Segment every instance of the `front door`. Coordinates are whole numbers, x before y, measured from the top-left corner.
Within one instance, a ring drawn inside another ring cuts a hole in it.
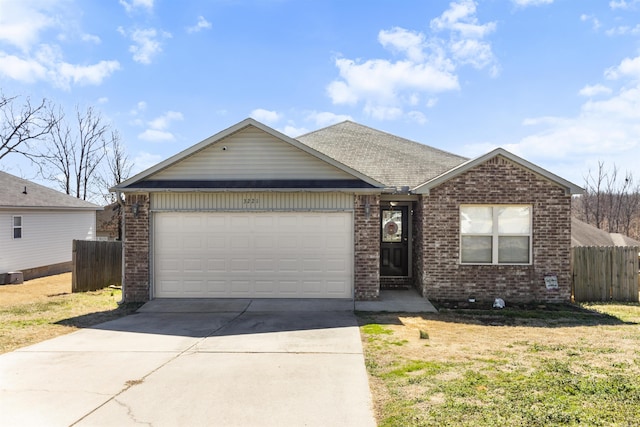
[[[397,207],[382,208],[381,213],[381,241],[380,276],[408,276],[408,218],[408,206],[395,206]]]

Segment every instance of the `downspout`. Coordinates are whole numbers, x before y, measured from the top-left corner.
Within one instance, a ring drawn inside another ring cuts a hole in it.
[[[120,211],[121,243],[122,247],[121,268],[121,300],[116,303],[119,305],[123,304],[125,301],[125,236],[125,223],[126,225],[125,216],[125,205],[123,201],[121,196],[121,192],[116,190],[117,201],[120,207]]]

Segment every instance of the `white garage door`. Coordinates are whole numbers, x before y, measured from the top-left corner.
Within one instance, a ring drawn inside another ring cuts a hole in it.
[[[155,297],[260,298],[351,298],[353,278],[353,235],[352,214],[347,212],[325,213],[296,212],[276,213],[228,213],[169,213],[162,212],[154,214],[154,271]]]

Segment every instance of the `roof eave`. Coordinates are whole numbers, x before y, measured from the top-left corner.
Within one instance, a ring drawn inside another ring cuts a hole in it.
[[[155,193],[178,192],[217,193],[215,192],[232,193],[267,192],[287,192],[291,193],[306,192],[338,192],[364,194],[378,194],[383,192],[384,188],[329,188],[331,187],[323,188],[219,188],[215,189],[209,188],[163,188],[133,187],[118,190],[123,193]]]
[[[513,154],[501,148],[498,148],[484,155],[468,161],[418,186],[411,191],[417,194],[428,194],[431,189],[451,179],[464,173],[482,163],[497,156],[502,156],[513,162],[522,166],[563,188],[568,195],[574,195],[583,194],[584,189],[575,184],[556,175],[536,165]]]

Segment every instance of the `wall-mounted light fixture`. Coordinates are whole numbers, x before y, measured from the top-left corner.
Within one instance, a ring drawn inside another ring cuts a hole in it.
[[[140,207],[138,203],[136,201],[132,206],[132,212],[135,218],[136,217],[137,219],[139,212],[139,207]]]
[[[370,218],[371,208],[370,203],[369,196],[366,196],[365,199],[364,206],[365,216],[368,220]]]

